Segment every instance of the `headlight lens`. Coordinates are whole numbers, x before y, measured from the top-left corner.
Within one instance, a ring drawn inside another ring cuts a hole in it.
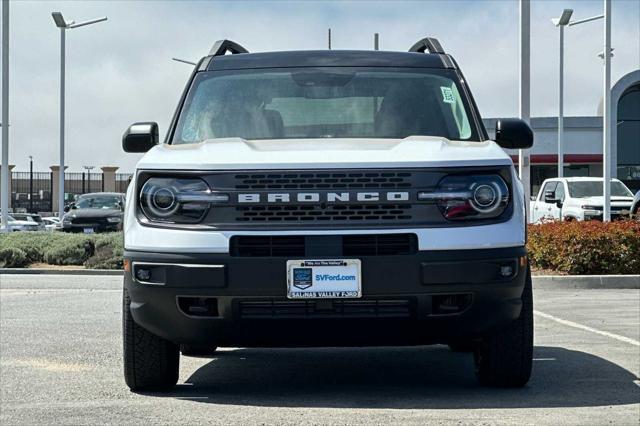
[[[200,222],[208,210],[211,203],[224,202],[229,200],[228,194],[213,193],[206,182],[198,178],[154,178],[147,179],[141,190],[139,200],[140,207],[144,215],[150,220],[155,222],[178,223],[187,224]]]
[[[116,216],[112,217],[108,217],[107,220],[108,222],[113,223],[119,223],[121,222],[121,218]]]
[[[498,175],[451,175],[443,178],[434,192],[422,192],[418,194],[419,200],[436,202],[445,219],[452,220],[487,219],[500,216],[507,207],[509,199],[509,190],[503,179]]]

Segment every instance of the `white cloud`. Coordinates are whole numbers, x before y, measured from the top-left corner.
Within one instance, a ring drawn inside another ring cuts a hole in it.
[[[372,49],[374,32],[380,32],[382,50],[405,50],[419,38],[429,35],[439,37],[445,49],[458,59],[484,117],[517,115],[517,85],[518,13],[516,1],[382,2],[153,2],[15,2],[11,4],[11,97],[10,162],[25,171],[29,155],[33,155],[36,169],[43,170],[58,162],[58,134],[59,32],[53,25],[49,12],[60,9],[68,18],[79,20],[108,15],[108,22],[69,31],[67,37],[67,162],[72,170],[79,171],[84,164],[120,166],[123,171],[130,171],[139,156],[123,153],[120,145],[121,135],[130,122],[147,120],[158,121],[165,132],[191,67],[169,60],[174,56],[195,60],[206,54],[215,39],[226,38],[237,40],[253,51],[319,49],[326,48],[326,28],[332,27],[334,49]],[[534,1],[532,7],[532,115],[554,115],[557,108],[557,29],[548,21],[565,7],[573,7],[576,19],[601,13],[602,2]],[[565,112],[569,115],[593,115],[601,95],[602,66],[595,54],[602,50],[601,21],[570,28],[566,33],[566,91]],[[632,1],[613,1],[614,80],[640,66],[640,4]]]

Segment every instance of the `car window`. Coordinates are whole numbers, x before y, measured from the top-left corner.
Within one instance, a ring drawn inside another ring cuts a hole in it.
[[[583,198],[601,196],[603,195],[603,182],[594,180],[595,181],[579,181],[569,182],[568,185],[569,193],[572,198]],[[629,189],[621,182],[611,180],[611,196],[626,197],[632,197],[633,195]]]
[[[444,137],[453,140],[479,140],[476,127],[471,125],[469,104],[459,82],[459,78],[453,70],[350,67],[315,67],[242,70],[199,73],[190,89],[174,133],[173,144],[192,143],[215,138],[241,137],[249,140],[311,138],[403,138],[416,135]]]
[[[96,196],[80,197],[76,203],[76,208],[81,209],[120,209],[122,204],[120,197],[114,196],[103,196]]]
[[[544,201],[544,196],[547,191],[555,191],[555,189],[557,185],[557,181],[550,181],[552,182],[547,182],[540,193],[540,201]]]

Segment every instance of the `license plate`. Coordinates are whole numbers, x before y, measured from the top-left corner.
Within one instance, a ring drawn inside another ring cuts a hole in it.
[[[305,299],[309,298],[324,299],[357,298],[362,297],[361,286],[361,263],[359,259],[338,259],[334,260],[287,260],[287,298],[292,299]]]
[[[92,228],[84,228],[83,230],[85,234],[90,234],[94,233],[94,229]]]

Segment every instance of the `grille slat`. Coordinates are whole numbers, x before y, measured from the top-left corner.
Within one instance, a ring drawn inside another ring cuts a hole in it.
[[[411,317],[413,313],[413,305],[410,299],[366,299],[362,300],[305,300],[299,301],[283,300],[239,301],[239,311],[241,319],[301,319],[306,318],[310,319],[319,318],[404,318]]]
[[[254,174],[249,175],[243,174],[235,175],[236,183],[234,188],[243,190],[250,189],[279,189],[283,187],[289,189],[317,189],[340,188],[344,189],[370,188],[407,188],[411,186],[412,173],[406,172],[369,172],[365,173],[290,173],[262,175]]]
[[[234,220],[243,222],[250,221],[272,221],[281,220],[278,216],[289,216],[285,220],[294,221],[309,221],[322,220],[319,216],[325,216],[329,220],[361,220],[364,218],[370,220],[385,220],[389,221],[404,220],[410,220],[412,217],[411,212],[412,206],[405,204],[390,205],[362,204],[338,205],[309,205],[307,204],[298,206],[294,205],[290,205],[279,207],[249,206],[240,206],[236,207],[237,216]],[[292,212],[289,214],[276,214],[275,211],[280,209]]]
[[[415,254],[418,248],[417,243],[417,236],[413,234],[372,234],[370,235],[345,235],[336,240],[331,236],[325,245],[323,236],[314,236],[314,242],[332,250],[328,256],[384,256],[407,255]],[[297,257],[314,256],[313,252],[309,252],[306,236],[232,236],[230,243],[230,252],[232,256],[239,257]]]

